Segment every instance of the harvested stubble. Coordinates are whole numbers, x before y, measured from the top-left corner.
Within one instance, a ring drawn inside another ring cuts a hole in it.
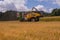
[[[60,22],[25,22],[11,21],[6,22],[8,21],[4,22],[0,22],[0,40],[60,40]]]

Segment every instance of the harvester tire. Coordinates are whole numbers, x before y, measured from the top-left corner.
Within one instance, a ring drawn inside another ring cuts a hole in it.
[[[39,17],[36,17],[35,21],[39,21]]]
[[[28,21],[35,22],[37,20],[34,18],[32,18]]]

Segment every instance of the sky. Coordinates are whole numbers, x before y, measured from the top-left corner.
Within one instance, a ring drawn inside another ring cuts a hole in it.
[[[56,8],[60,8],[60,0],[0,0],[0,11],[4,12],[8,10],[23,11],[26,11],[31,10],[34,6],[37,10],[41,11],[50,12],[54,9]]]

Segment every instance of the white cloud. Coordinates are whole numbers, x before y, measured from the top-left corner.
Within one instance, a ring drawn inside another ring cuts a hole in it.
[[[42,11],[51,13],[53,9],[54,8],[49,8],[48,10],[45,6],[41,5],[37,5],[35,8],[39,11]]]
[[[49,11],[51,13],[53,9],[54,8],[50,8]]]
[[[53,0],[53,4],[56,4],[60,6],[60,0]]]
[[[26,10],[28,9],[26,5],[25,7],[25,4],[27,0],[5,0],[1,2],[0,0],[0,11],[7,10],[17,10],[21,11]]]
[[[47,12],[47,9],[42,5],[38,5],[34,8],[36,8],[40,11],[44,11]]]

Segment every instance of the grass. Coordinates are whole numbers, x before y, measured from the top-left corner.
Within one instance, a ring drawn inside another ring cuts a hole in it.
[[[40,21],[60,21],[60,16],[54,16],[50,17],[46,17],[40,18]]]
[[[0,40],[60,40],[60,22],[26,22],[12,21],[7,21],[5,22],[0,22]]]

